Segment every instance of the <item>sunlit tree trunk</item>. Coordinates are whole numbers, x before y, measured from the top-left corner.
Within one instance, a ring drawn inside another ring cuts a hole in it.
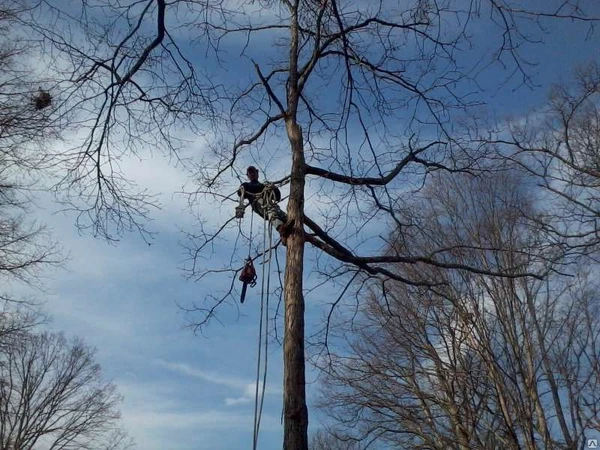
[[[286,121],[286,130],[290,143],[292,158],[290,193],[287,209],[290,235],[287,241],[287,256],[284,291],[285,312],[284,359],[284,450],[308,450],[308,415],[305,391],[304,319],[305,307],[303,293],[304,241],[303,222],[304,208],[305,164],[302,131],[296,119],[299,98],[298,77],[298,2],[295,2],[292,12],[289,78],[287,94],[288,107]]]

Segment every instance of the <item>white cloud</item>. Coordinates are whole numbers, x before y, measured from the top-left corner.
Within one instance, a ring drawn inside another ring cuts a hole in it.
[[[247,383],[239,379],[225,376],[213,372],[209,372],[194,368],[187,364],[183,363],[174,363],[161,360],[157,360],[154,362],[158,365],[184,375],[201,379],[208,382],[225,386],[236,389],[246,389]]]
[[[168,430],[175,430],[195,428],[222,429],[246,429],[252,424],[253,416],[249,414],[233,414],[226,412],[215,410],[184,412],[144,411],[137,411],[131,415],[127,422],[131,425],[137,428],[162,428]]]
[[[230,398],[229,397],[225,399],[225,405],[228,406],[232,406],[240,404],[250,403],[252,399],[248,397]]]
[[[122,378],[116,382],[125,399],[122,410],[124,423],[126,427],[136,439],[139,448],[146,450],[157,450],[166,448],[204,450],[239,448],[241,442],[249,441],[252,437],[254,416],[252,407],[233,412],[229,409],[219,409],[218,405],[212,403],[204,391],[211,388],[193,388],[184,383],[175,383],[170,379],[162,381],[133,381],[129,378]],[[276,448],[276,443],[280,442],[281,425],[276,409],[263,412],[261,423],[261,441],[266,444],[270,441],[273,445],[264,445],[264,448]]]
[[[253,402],[256,394],[256,383],[234,377],[222,375],[218,373],[205,371],[192,367],[188,364],[167,362],[162,360],[156,360],[155,363],[160,366],[179,373],[186,376],[197,378],[210,383],[224,386],[239,392],[242,395],[225,397],[224,402],[225,406],[233,406]],[[282,396],[282,390],[280,389],[268,386],[264,393],[267,395],[278,396]],[[258,393],[262,392],[262,381],[258,382]]]

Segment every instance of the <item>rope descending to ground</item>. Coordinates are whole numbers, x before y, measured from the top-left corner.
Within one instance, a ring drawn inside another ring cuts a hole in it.
[[[254,423],[253,450],[257,450],[259,433],[266,389],[268,362],[268,333],[269,311],[269,300],[272,251],[272,226],[269,220],[265,219],[263,223],[263,244],[264,242],[262,268],[261,293],[260,315],[257,366],[255,392]],[[261,370],[262,367],[262,386],[260,386]]]
[[[272,256],[273,226],[271,221],[275,214],[272,206],[276,201],[274,192],[271,185],[267,183],[261,195],[263,214],[264,218],[263,225],[262,277],[261,282],[260,319],[259,325],[258,346],[254,409],[253,450],[257,450],[259,434],[265,395],[268,369],[268,338],[269,304],[271,265]],[[241,232],[241,220],[244,216],[245,205],[243,204],[244,194],[242,189],[239,204],[236,208],[236,216],[240,221],[240,234]],[[252,261],[251,254],[252,250],[253,222],[254,214],[251,213],[250,229],[248,247],[248,260]],[[262,373],[262,387],[261,384],[261,371]],[[245,283],[243,289],[247,288]]]

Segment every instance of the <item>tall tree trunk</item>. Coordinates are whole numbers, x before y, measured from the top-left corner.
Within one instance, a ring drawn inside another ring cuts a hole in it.
[[[287,240],[287,252],[284,293],[285,305],[284,366],[284,450],[308,450],[308,413],[306,404],[305,385],[304,322],[303,273],[304,249],[303,221],[304,201],[305,169],[302,136],[300,128],[295,121],[289,120],[286,126],[292,149],[292,165],[290,191],[288,203],[288,218],[291,224],[291,233]]]
[[[302,132],[297,120],[297,112],[300,95],[298,82],[299,28],[298,20],[299,0],[290,3],[291,11],[289,70],[287,92],[286,130],[290,144],[292,156],[290,191],[287,208],[290,234],[287,240],[287,248],[284,291],[285,315],[284,346],[284,450],[308,450],[308,413],[306,404],[305,385],[304,322],[303,272],[304,252],[304,228],[303,223],[304,211],[305,163]]]

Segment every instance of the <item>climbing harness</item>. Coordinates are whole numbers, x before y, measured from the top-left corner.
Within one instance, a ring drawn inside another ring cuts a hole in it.
[[[277,204],[277,201],[275,192],[275,188],[273,184],[267,182],[264,184],[264,188],[262,192],[260,200],[263,201],[261,205],[263,208],[265,216],[265,219],[272,223],[276,220],[281,218],[282,213],[281,210]]]

